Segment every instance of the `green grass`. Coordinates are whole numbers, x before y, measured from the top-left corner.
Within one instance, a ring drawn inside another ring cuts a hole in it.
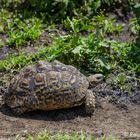
[[[14,47],[18,49],[19,49],[25,44],[29,41],[33,41],[37,39],[41,34],[42,30],[42,23],[41,25],[42,20],[35,17],[30,17],[30,19],[20,19],[16,14],[15,16],[13,12],[10,12],[4,9],[1,9],[0,12],[0,33],[8,35],[7,36],[5,43],[2,42],[2,40],[0,40],[0,46],[2,46],[6,45]]]
[[[104,9],[109,9],[106,7],[116,6],[114,5],[121,3],[122,5],[126,4],[128,9],[134,2],[130,0],[125,2],[119,0],[83,0],[85,1],[77,0],[79,1],[71,0],[39,0],[41,1],[35,0],[29,0],[25,1],[15,0],[10,0],[4,1],[6,0],[1,0],[0,4],[0,8],[3,7],[9,9],[11,9],[16,12],[21,11],[22,11],[23,16],[28,17],[30,17],[30,15],[38,15],[41,17],[42,17],[42,13],[50,20],[57,21],[61,22],[61,19],[65,19],[66,16],[71,16],[76,15],[82,13],[83,15],[85,14],[92,15]]]
[[[22,46],[22,45],[31,40],[34,40],[38,38],[41,34],[41,21],[39,19],[35,18],[31,18],[28,20],[21,21],[19,18],[16,18],[14,19],[10,22],[8,34],[7,44],[9,45],[13,45],[14,46],[15,44],[16,48],[18,48]]]
[[[89,135],[83,132],[79,133],[67,134],[69,133],[55,133],[53,134],[46,131],[39,133],[37,136],[27,135],[26,140],[118,140],[112,137],[107,137],[103,136],[99,138],[95,138],[93,135]],[[16,140],[20,140],[20,136],[18,135]]]
[[[84,70],[88,68],[89,71],[104,72],[117,68],[117,66],[122,65],[126,66],[125,61],[126,57],[127,59],[127,53],[130,51],[131,47],[130,45],[126,43],[122,43],[115,41],[104,40],[100,41],[96,38],[94,34],[91,34],[87,37],[79,36],[66,36],[55,38],[54,42],[48,47],[42,46],[43,47],[38,47],[38,51],[35,53],[26,55],[22,53],[20,53],[17,55],[10,55],[4,60],[0,60],[0,69],[3,70],[13,69],[18,68],[20,69],[25,66],[29,63],[33,61],[36,61],[40,59],[46,59],[49,61],[56,59],[57,59],[67,64],[72,64]],[[112,48],[109,48],[109,45],[112,45]]]
[[[37,53],[25,55],[21,52],[17,55],[10,55],[4,60],[0,60],[0,70],[6,70],[14,68],[20,69],[25,66],[31,63],[40,59],[46,59],[49,61],[57,59],[67,64],[72,64],[76,66],[82,70],[86,70],[90,72],[100,72],[105,73],[109,71],[118,67],[118,66],[136,69],[136,65],[132,67],[129,58],[127,57],[129,52],[131,51],[132,45],[127,42],[123,43],[118,41],[106,39],[106,34],[115,34],[116,32],[121,33],[122,25],[115,25],[115,19],[109,19],[102,15],[98,16],[94,16],[90,22],[87,18],[82,19],[78,19],[74,18],[71,21],[69,18],[63,22],[63,27],[67,30],[69,30],[69,34],[65,35],[61,35],[57,34],[53,36],[50,35],[52,39],[52,43],[48,46],[44,46],[38,47]],[[29,23],[29,27],[18,19],[12,23],[12,27],[15,26],[12,30],[16,29],[17,34],[12,33],[10,39],[8,38],[9,43],[15,43],[17,47],[28,41],[27,39],[35,39],[39,35],[41,23],[37,19],[37,23],[35,19],[31,19]],[[47,29],[50,33],[52,29],[47,26]],[[87,31],[85,36],[82,33],[82,31]],[[101,28],[99,31],[95,29]],[[33,27],[33,23],[35,23]]]

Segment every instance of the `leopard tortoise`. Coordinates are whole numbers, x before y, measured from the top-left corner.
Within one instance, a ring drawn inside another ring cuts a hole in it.
[[[95,108],[95,97],[94,93],[90,89],[98,83],[103,80],[103,75],[101,74],[97,74],[87,77],[80,73],[81,72],[74,67],[70,65],[66,65],[56,60],[50,63],[42,60],[38,61],[35,65],[31,66],[29,66],[24,69],[17,75],[12,79],[9,85],[7,92],[4,97],[4,101],[11,109],[14,114],[17,115],[23,114],[25,112],[36,110],[51,110],[64,108],[68,108],[76,106],[79,106],[84,103],[85,107],[86,113],[91,114],[94,112]]]

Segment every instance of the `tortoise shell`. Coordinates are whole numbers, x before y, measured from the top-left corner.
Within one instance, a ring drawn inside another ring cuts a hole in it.
[[[70,65],[66,65],[56,60],[50,63],[45,61],[40,61],[36,64],[32,66],[29,66],[25,68],[17,75],[12,79],[9,85],[7,94],[5,96],[5,103],[11,108],[14,113],[14,114],[18,115],[28,111],[39,110],[52,110],[56,109],[67,108],[81,105],[81,104],[85,103],[87,108],[87,113],[93,113],[95,106],[95,98],[94,93],[89,89],[89,82],[87,77],[80,73],[81,72],[74,67]]]

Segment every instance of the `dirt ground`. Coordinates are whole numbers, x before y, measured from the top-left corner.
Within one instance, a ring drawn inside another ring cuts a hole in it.
[[[11,111],[5,106],[0,107],[0,140],[8,140],[6,139],[14,140],[17,135],[21,135],[20,136],[23,140],[29,132],[34,135],[41,131],[45,129],[51,132],[78,132],[83,131],[98,137],[105,135],[109,137],[110,136],[124,140],[140,140],[140,93],[133,94],[129,95],[130,94],[122,95],[114,91],[109,90],[109,91],[104,90],[96,93],[96,101],[97,99],[96,109],[93,115],[91,116],[86,115],[85,108],[84,110],[84,105],[79,107],[68,109],[51,111],[47,112],[40,111],[30,112],[18,117],[12,115]]]

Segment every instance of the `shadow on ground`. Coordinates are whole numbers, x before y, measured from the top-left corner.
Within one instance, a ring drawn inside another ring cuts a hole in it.
[[[62,109],[50,111],[39,111],[41,110],[36,111],[28,112],[19,116],[15,116],[12,112],[8,106],[4,105],[0,108],[0,112],[5,115],[10,117],[14,117],[20,119],[20,118],[25,119],[39,120],[50,121],[59,121],[72,120],[79,116],[83,117],[87,117],[91,115],[87,115],[85,110],[84,105],[83,105],[79,107],[75,107],[67,109]]]

